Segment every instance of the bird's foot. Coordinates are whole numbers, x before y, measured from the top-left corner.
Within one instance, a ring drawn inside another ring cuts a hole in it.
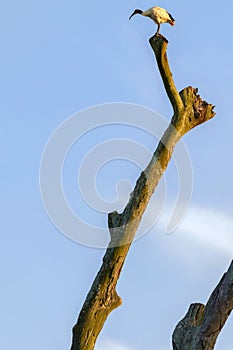
[[[154,36],[155,39],[156,37],[159,41],[159,37],[160,38],[164,41],[168,43],[168,41],[163,35],[158,32],[156,32]]]

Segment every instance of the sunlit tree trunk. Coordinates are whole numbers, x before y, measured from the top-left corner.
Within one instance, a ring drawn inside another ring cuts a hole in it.
[[[135,235],[143,214],[154,191],[159,181],[163,175],[171,158],[175,146],[182,136],[194,127],[203,123],[214,117],[213,106],[202,100],[198,93],[197,89],[188,86],[179,93],[176,88],[168,62],[166,51],[168,43],[166,39],[160,35],[155,35],[150,39],[150,43],[155,55],[161,76],[169,99],[172,105],[174,114],[168,127],[158,145],[151,160],[146,168],[140,175],[127,205],[122,213],[113,212],[108,214],[108,225],[111,238],[109,245],[104,256],[102,265],[92,285],[81,310],[76,324],[73,328],[73,336],[71,350],[93,350],[98,336],[109,314],[116,308],[121,305],[121,298],[117,295],[116,287],[121,271],[129,249]],[[179,347],[175,349],[187,349]]]

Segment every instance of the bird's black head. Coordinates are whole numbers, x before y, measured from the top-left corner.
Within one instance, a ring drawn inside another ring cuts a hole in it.
[[[143,11],[139,9],[135,9],[135,10],[131,15],[129,18],[130,21],[131,17],[135,15],[136,14],[142,14],[143,12]]]

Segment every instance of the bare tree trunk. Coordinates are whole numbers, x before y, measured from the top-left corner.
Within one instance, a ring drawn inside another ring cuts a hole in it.
[[[219,283],[212,293],[206,305],[200,304],[199,303],[191,304],[187,313],[183,319],[178,324],[175,329],[172,337],[173,349],[176,350],[210,350],[214,349],[217,338],[223,327],[233,308],[233,261],[231,264],[227,272],[224,274]]]
[[[166,52],[168,41],[160,35],[156,35],[150,39],[150,43],[155,54],[163,82],[168,96],[172,105],[174,113],[170,124],[164,134],[147,167],[141,174],[131,195],[127,205],[122,213],[113,212],[108,215],[108,223],[111,240],[104,256],[102,265],[87,296],[78,318],[77,323],[73,328],[73,336],[71,350],[93,350],[97,338],[107,318],[111,311],[121,305],[121,300],[116,291],[116,285],[129,249],[135,235],[143,214],[151,197],[171,158],[175,145],[183,135],[196,126],[214,117],[213,106],[202,100],[197,93],[197,89],[191,87],[187,87],[179,93],[175,86],[169,66]]]

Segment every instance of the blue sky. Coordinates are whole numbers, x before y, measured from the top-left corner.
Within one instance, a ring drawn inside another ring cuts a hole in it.
[[[54,130],[70,116],[93,105],[112,102],[134,103],[155,110],[169,120],[171,116],[171,107],[163,88],[148,40],[154,34],[155,26],[149,19],[136,15],[129,23],[128,18],[135,8],[145,9],[154,5],[165,7],[176,20],[176,26],[163,25],[160,30],[169,40],[168,54],[175,81],[179,90],[188,85],[197,86],[202,97],[216,106],[216,118],[197,128],[184,137],[190,156],[194,175],[192,197],[188,213],[180,227],[171,235],[165,234],[165,227],[177,194],[177,172],[174,164],[169,165],[166,175],[167,197],[164,210],[158,223],[151,231],[132,245],[118,285],[118,292],[124,304],[111,314],[98,340],[96,350],[114,350],[171,349],[171,334],[178,321],[182,318],[191,302],[205,302],[222,275],[228,267],[233,255],[232,234],[233,230],[232,143],[232,97],[233,59],[231,17],[233,5],[224,1],[220,4],[226,9],[225,16],[219,24],[219,5],[208,0],[183,3],[138,1],[132,2],[118,1],[107,5],[102,1],[88,3],[77,1],[46,1],[31,2],[22,0],[3,3],[0,10],[1,73],[1,158],[2,168],[1,205],[2,219],[0,264],[1,268],[0,329],[0,347],[6,350],[56,350],[70,349],[71,331],[90,286],[100,266],[104,250],[80,245],[62,235],[50,221],[42,204],[39,185],[39,173],[41,157],[45,146]],[[64,165],[64,189],[71,206],[78,216],[80,210],[86,221],[103,222],[107,219],[83,209],[82,199],[77,189],[77,174],[79,164],[90,148],[111,136],[139,140],[152,150],[156,144],[149,134],[121,126],[113,130],[101,128],[73,147]],[[115,161],[112,168],[103,168],[97,179],[99,192],[110,201],[115,195],[115,183],[124,176],[133,184],[140,172],[135,165]],[[218,341],[216,349],[230,350],[232,342],[232,318],[230,318]]]

